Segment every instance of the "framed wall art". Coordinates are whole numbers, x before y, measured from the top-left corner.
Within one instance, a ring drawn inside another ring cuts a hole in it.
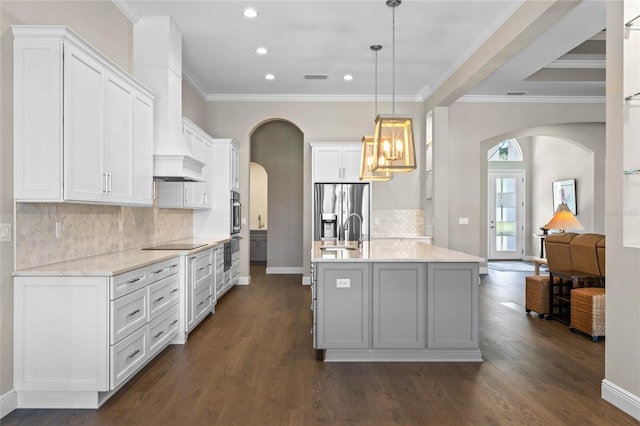
[[[555,212],[559,204],[566,203],[573,214],[577,215],[576,185],[576,179],[567,179],[565,180],[554,181],[552,184],[553,204],[553,212]]]

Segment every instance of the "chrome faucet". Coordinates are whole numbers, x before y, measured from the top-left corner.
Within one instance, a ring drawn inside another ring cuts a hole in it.
[[[359,231],[358,247],[360,248],[362,245],[363,234],[362,231],[362,217],[355,212],[348,215],[345,221],[343,228],[346,231],[348,229],[349,219],[352,217],[357,217],[359,220],[360,227],[359,228],[360,233]],[[345,234],[345,241],[347,240]]]

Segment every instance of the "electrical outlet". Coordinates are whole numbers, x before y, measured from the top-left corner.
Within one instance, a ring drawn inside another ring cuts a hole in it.
[[[469,218],[467,217],[459,217],[459,225],[468,225],[469,223]]]
[[[11,240],[11,223],[1,223],[0,226],[0,242],[10,242]]]
[[[350,279],[337,279],[336,282],[336,288],[350,288]]]
[[[61,237],[62,229],[61,223],[60,222],[56,222],[55,225],[55,238],[58,239]]]
[[[123,221],[121,220],[119,220],[118,225],[119,233],[122,233],[123,231]]]
[[[242,225],[246,225],[247,223],[246,217],[242,217],[241,219],[241,223]]]

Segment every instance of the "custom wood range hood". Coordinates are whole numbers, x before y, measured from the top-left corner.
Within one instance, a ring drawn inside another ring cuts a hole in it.
[[[204,181],[203,168],[205,164],[194,157],[183,136],[182,119],[182,32],[170,17],[143,17],[134,26],[134,76],[152,90],[156,96],[154,106],[154,177],[168,181]]]

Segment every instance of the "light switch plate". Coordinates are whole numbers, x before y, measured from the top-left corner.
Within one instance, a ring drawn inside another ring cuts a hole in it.
[[[350,279],[337,279],[336,282],[336,288],[350,288]]]
[[[10,242],[11,240],[11,223],[0,223],[0,242]]]
[[[462,225],[468,225],[469,223],[469,218],[467,217],[459,217],[459,224]]]

